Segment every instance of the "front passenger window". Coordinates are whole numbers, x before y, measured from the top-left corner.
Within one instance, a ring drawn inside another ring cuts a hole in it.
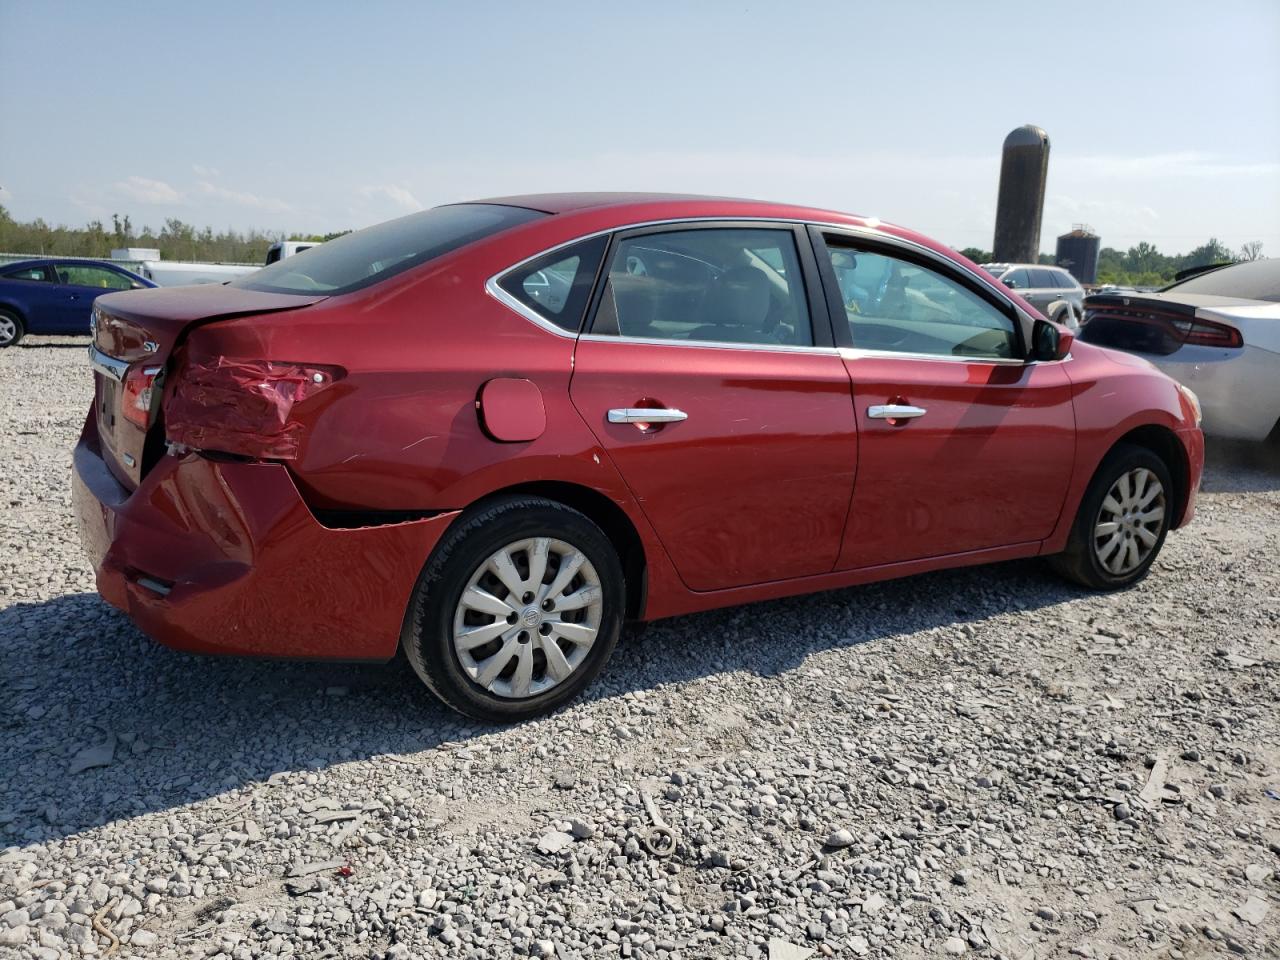
[[[1020,353],[1013,319],[990,302],[946,275],[907,260],[859,249],[827,247],[849,325],[853,348],[859,349],[966,358],[1014,359]]]

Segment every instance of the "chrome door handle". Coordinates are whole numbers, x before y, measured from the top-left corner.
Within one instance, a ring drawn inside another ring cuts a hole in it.
[[[868,407],[867,413],[870,418],[877,419],[911,419],[924,416],[927,412],[926,408],[902,404],[887,404],[885,405],[873,405]]]
[[[615,408],[608,411],[607,417],[609,423],[667,423],[687,420],[688,414],[678,409],[657,408]]]

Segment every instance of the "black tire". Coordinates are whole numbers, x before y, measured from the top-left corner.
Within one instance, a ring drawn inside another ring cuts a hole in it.
[[[1061,576],[1094,590],[1116,590],[1130,586],[1145,577],[1161,549],[1173,519],[1174,489],[1168,465],[1150,449],[1121,443],[1109,453],[1097,470],[1082,500],[1064,552],[1049,559],[1050,564]],[[1138,469],[1150,471],[1162,487],[1163,517],[1159,520],[1158,531],[1150,530],[1157,537],[1148,552],[1134,568],[1115,574],[1104,565],[1095,548],[1095,528],[1101,518],[1104,503],[1112,489],[1122,476]]]
[[[562,504],[538,497],[514,496],[488,501],[461,515],[449,528],[424,568],[411,599],[401,643],[413,669],[430,690],[447,705],[468,717],[491,722],[515,722],[551,712],[578,695],[602,670],[617,643],[624,616],[626,591],[621,563],[610,540],[588,517]],[[565,542],[586,556],[600,582],[601,608],[599,630],[584,657],[568,677],[542,693],[520,699],[498,696],[469,677],[453,644],[454,621],[460,599],[471,578],[493,554],[509,544],[541,536]]]
[[[16,345],[25,335],[25,326],[21,317],[14,312],[6,308],[0,308],[0,348]]]

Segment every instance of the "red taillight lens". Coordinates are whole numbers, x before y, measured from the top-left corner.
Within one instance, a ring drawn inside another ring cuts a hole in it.
[[[1179,319],[1171,321],[1173,326],[1179,331],[1185,344],[1189,344],[1216,347],[1238,348],[1243,346],[1243,339],[1239,330],[1228,325],[1199,319],[1192,321]]]
[[[202,360],[183,360],[175,371],[173,387],[165,394],[164,411],[166,434],[171,443],[190,448],[267,459],[296,459],[305,425],[295,416],[297,407],[345,376],[345,370],[336,366],[303,363],[235,359],[221,356]]]
[[[150,367],[133,367],[127,371],[122,383],[122,413],[126,419],[145,430],[149,424],[155,386],[162,369],[159,365]]]

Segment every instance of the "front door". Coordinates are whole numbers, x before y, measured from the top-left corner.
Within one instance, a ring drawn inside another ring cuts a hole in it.
[[[62,262],[53,266],[59,278],[59,294],[56,324],[59,332],[88,334],[93,301],[100,295],[114,291],[132,289],[132,283],[127,277],[105,267],[87,263]]]
[[[1075,433],[1070,383],[1061,362],[1027,362],[1016,312],[978,282],[924,253],[827,233],[818,243],[834,318],[844,314],[848,324],[834,331],[852,381],[860,440],[859,471],[839,568],[850,569],[1034,542],[1047,537],[1058,522],[1073,464]]]
[[[807,237],[789,226],[672,225],[629,232],[614,240],[589,333],[579,338],[571,387],[572,401],[616,465],[689,589],[707,591],[829,572],[836,565],[853,485],[857,448],[848,374],[831,341]]]

